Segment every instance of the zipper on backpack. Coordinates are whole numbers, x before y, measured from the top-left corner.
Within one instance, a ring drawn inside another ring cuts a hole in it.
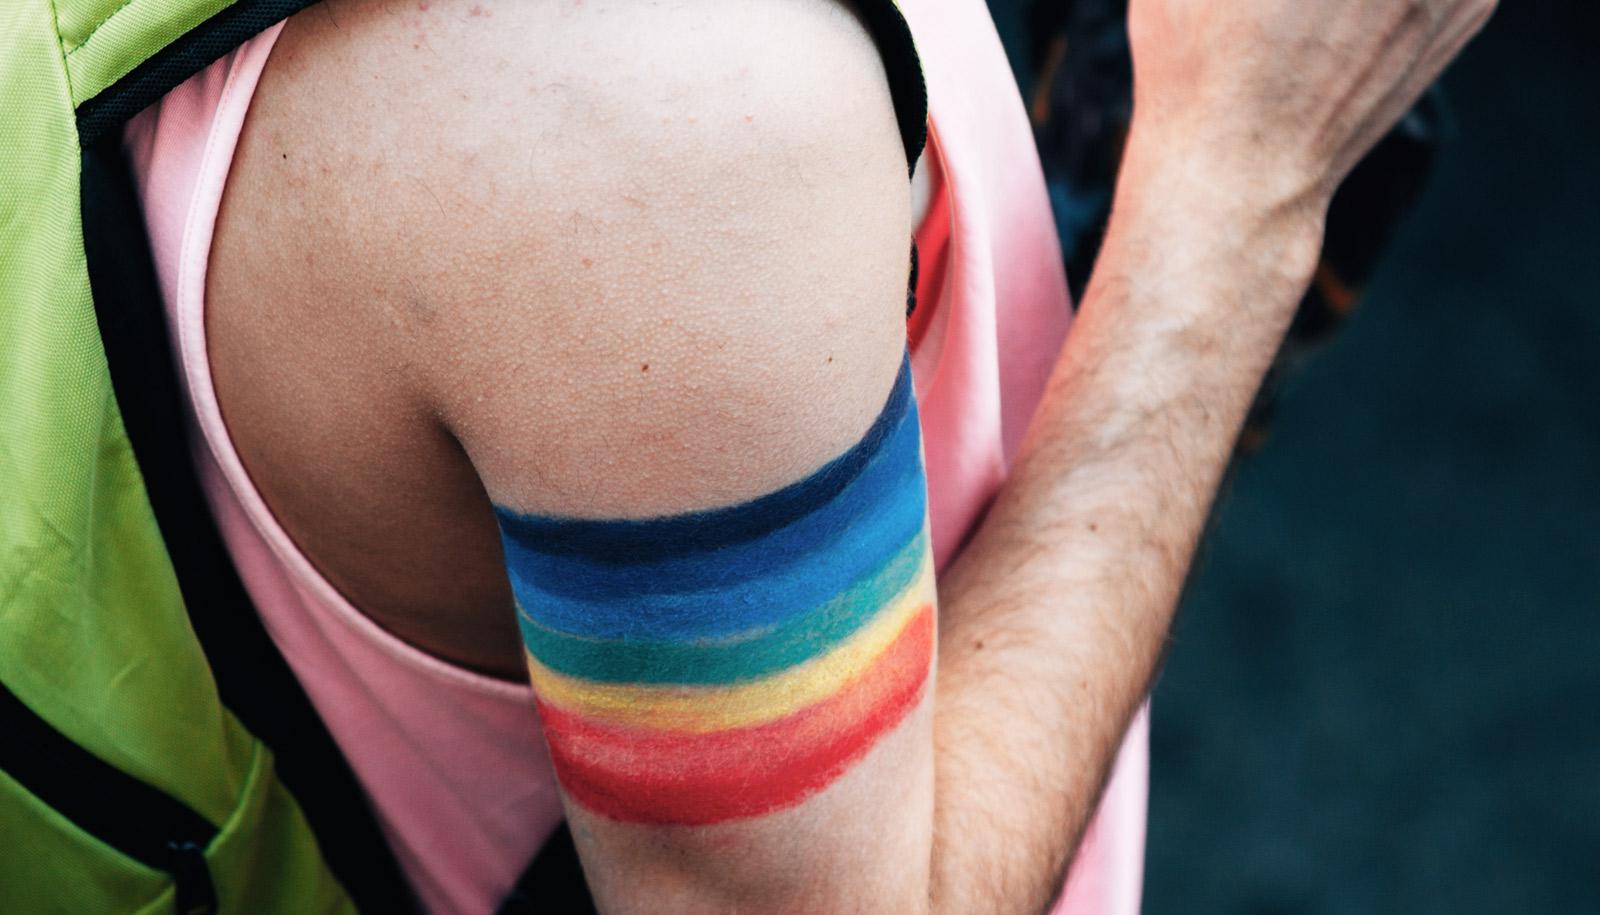
[[[183,802],[103,761],[55,729],[0,683],[0,766],[3,771],[30,793],[80,829],[128,857],[172,875],[179,915],[210,915],[217,910],[217,894],[203,851],[217,835],[217,827]]]

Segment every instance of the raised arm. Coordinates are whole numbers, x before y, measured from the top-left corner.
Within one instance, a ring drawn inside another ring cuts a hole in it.
[[[968,913],[1040,912],[1057,890],[1129,719],[1145,695],[1202,525],[1247,408],[1315,266],[1327,204],[1341,179],[1488,18],[1491,0],[1351,0],[1343,2],[1132,0],[1129,20],[1135,59],[1135,115],[1108,232],[1085,301],[1011,476],[975,538],[940,582],[942,613],[937,731],[937,802],[934,889],[937,910]]]

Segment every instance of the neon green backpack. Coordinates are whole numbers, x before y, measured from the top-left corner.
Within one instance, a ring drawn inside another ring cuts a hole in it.
[[[194,73],[314,0],[5,0],[0,3],[0,912],[6,915],[128,913],[404,913],[420,911],[351,770],[259,621],[216,531],[191,467],[183,407],[139,206],[121,150],[122,123]],[[856,6],[886,55],[910,159],[921,149],[925,106],[910,33],[891,1],[869,0]],[[563,829],[531,864],[499,912],[585,910],[591,907],[570,838]]]

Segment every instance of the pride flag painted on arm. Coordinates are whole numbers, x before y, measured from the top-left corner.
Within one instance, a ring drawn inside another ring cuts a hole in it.
[[[908,362],[904,364],[883,409],[860,442],[801,481],[738,506],[647,520],[585,520],[528,515],[496,508],[538,708],[558,777],[569,797],[594,813],[630,823],[701,825],[761,815],[800,803],[844,773],[917,705],[928,685],[935,644],[936,610],[920,433]]]

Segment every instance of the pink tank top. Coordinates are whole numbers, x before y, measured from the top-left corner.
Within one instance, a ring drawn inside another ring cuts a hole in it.
[[[213,389],[205,336],[204,292],[211,239],[232,157],[254,90],[281,27],[276,25],[184,83],[130,122],[125,131],[191,414],[198,474],[231,556],[267,627],[365,787],[397,857],[430,913],[491,913],[563,816],[528,686],[486,677],[440,660],[388,634],[339,594],[290,540],[253,485],[229,437]],[[911,333],[913,370],[923,427],[935,561],[943,569],[1001,483],[1071,321],[1050,210],[1025,112],[982,0],[900,0],[917,40],[929,92],[933,202],[918,232],[924,267]],[[1141,712],[1123,745],[1114,774],[1069,875],[1056,915],[1130,915],[1138,911],[1142,874],[1147,766],[1147,715]]]

